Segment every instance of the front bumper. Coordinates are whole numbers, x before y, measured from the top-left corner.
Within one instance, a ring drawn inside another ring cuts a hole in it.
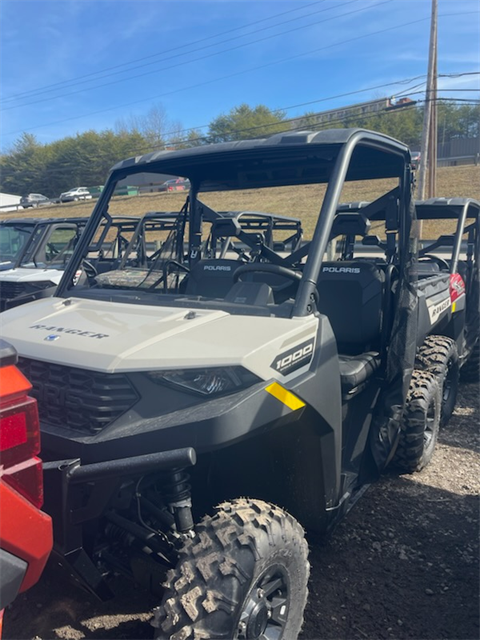
[[[54,526],[55,551],[60,561],[74,579],[81,582],[85,588],[102,600],[109,600],[113,595],[110,588],[89,556],[84,549],[83,530],[84,523],[97,519],[105,512],[113,494],[117,489],[120,482],[126,477],[189,467],[196,463],[196,454],[193,448],[186,448],[160,452],[84,465],[77,459],[63,460],[44,463],[45,505],[46,511],[51,514]],[[87,498],[84,489],[88,482],[90,490]]]

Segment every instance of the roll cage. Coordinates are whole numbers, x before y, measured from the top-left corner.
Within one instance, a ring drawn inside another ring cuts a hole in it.
[[[54,229],[63,228],[70,229],[73,225],[78,229],[69,248],[73,251],[78,241],[82,229],[87,224],[88,218],[50,218],[38,219],[30,218],[20,219],[1,220],[0,227],[8,228],[19,229],[29,234],[26,241],[12,257],[14,259],[10,263],[9,268],[13,269],[26,266],[37,266],[38,259],[38,254],[47,243]],[[41,267],[44,268],[49,265],[42,264]]]
[[[438,249],[451,248],[450,269],[451,274],[457,273],[463,241],[466,240],[466,256],[467,262],[475,261],[478,266],[480,262],[480,202],[470,198],[434,198],[424,201],[415,202],[417,220],[457,220],[456,228],[454,233],[441,235],[432,243],[424,245],[419,251],[420,258]]]
[[[401,272],[410,259],[409,233],[412,216],[410,201],[412,178],[409,150],[405,145],[387,136],[361,129],[343,129],[317,132],[288,132],[265,139],[226,143],[176,151],[162,151],[126,160],[114,166],[78,246],[77,259],[71,261],[56,294],[60,296],[68,296],[72,277],[102,218],[108,210],[108,203],[119,180],[136,173],[154,172],[185,176],[191,183],[189,195],[182,211],[188,221],[187,266],[190,270],[202,258],[205,240],[202,234],[202,224],[213,212],[197,198],[200,192],[326,183],[327,187],[312,239],[308,245],[296,245],[288,259],[265,242],[258,242],[256,260],[291,269],[305,258],[295,297],[280,315],[287,316],[305,316],[312,312],[312,300],[316,294],[316,285],[330,238],[344,181],[390,178],[398,178],[398,187],[379,200],[376,205],[388,209],[387,234],[396,237],[396,260]],[[253,236],[236,224],[238,218],[230,212],[221,219],[220,226],[224,224],[223,237],[219,231],[211,240],[211,246],[216,246],[218,238],[236,238],[251,241]]]

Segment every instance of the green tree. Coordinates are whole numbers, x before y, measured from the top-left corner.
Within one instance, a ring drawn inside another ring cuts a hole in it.
[[[227,114],[223,114],[212,121],[209,126],[208,135],[209,141],[214,142],[221,142],[264,137],[288,129],[288,125],[283,122],[285,119],[285,113],[281,111],[273,111],[264,105],[258,105],[253,108],[246,104],[242,104],[234,108]]]
[[[40,190],[39,187],[44,185],[46,165],[46,155],[43,147],[37,140],[35,136],[29,133],[23,133],[19,139],[15,142],[10,152],[2,156],[0,160],[0,187],[2,191],[21,195],[30,191]]]

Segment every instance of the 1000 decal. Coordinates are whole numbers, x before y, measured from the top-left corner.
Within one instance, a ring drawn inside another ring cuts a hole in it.
[[[312,358],[314,349],[314,338],[312,338],[307,341],[298,345],[276,357],[271,366],[274,369],[283,375],[286,375],[304,366],[310,362]]]

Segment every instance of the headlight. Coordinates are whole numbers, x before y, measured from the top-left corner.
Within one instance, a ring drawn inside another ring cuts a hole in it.
[[[149,378],[156,382],[183,388],[205,396],[211,396],[231,393],[248,387],[260,381],[259,377],[240,366],[225,368],[192,369],[184,370],[171,370],[155,372],[151,372],[147,374]]]

